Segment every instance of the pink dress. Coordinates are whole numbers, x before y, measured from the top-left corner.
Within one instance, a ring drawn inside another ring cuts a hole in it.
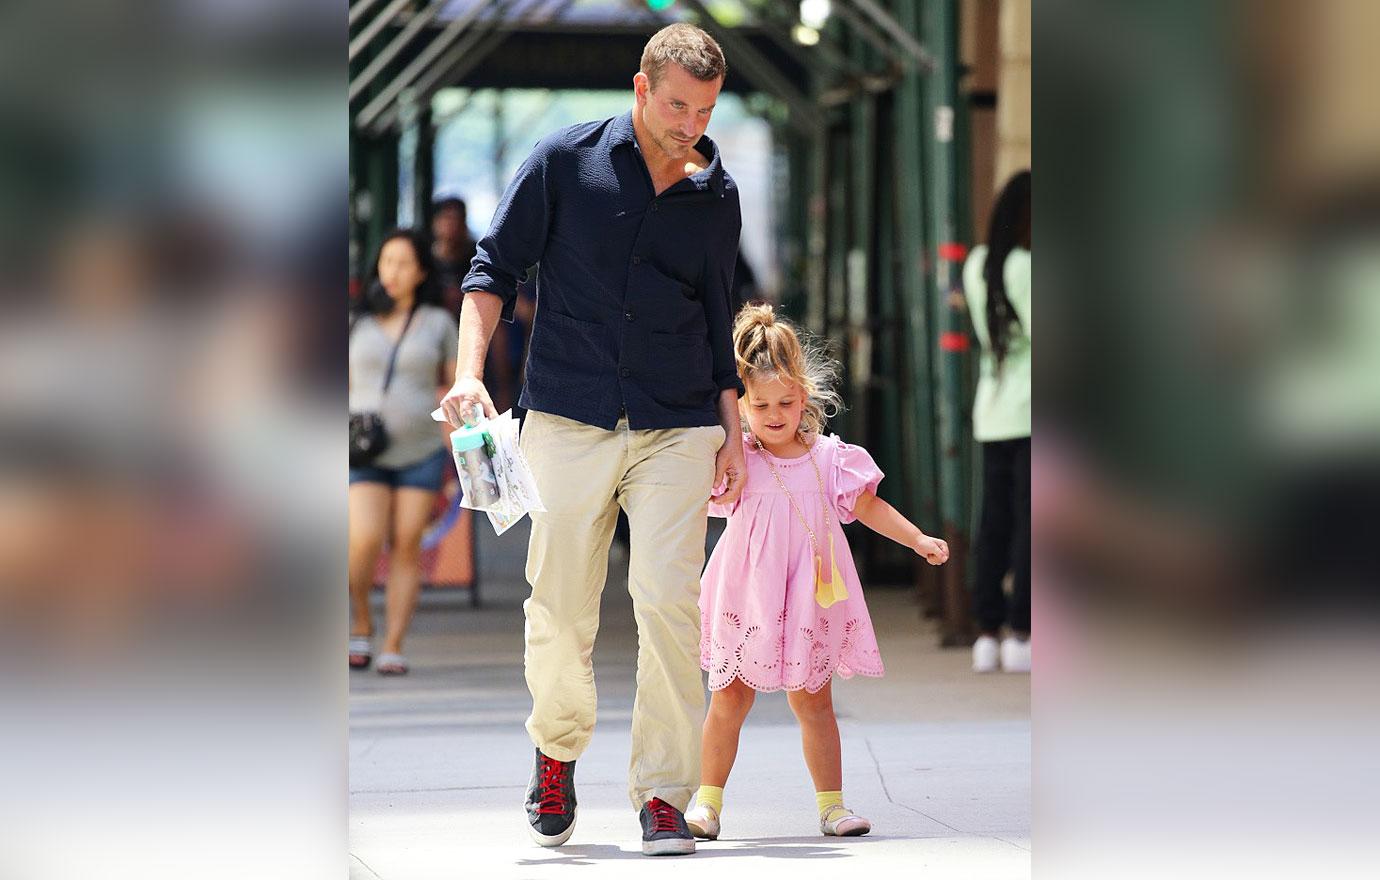
[[[758,691],[795,690],[819,691],[835,673],[846,679],[858,674],[880,678],[885,673],[858,577],[840,522],[853,522],[853,505],[864,491],[874,492],[883,475],[865,449],[842,442],[837,436],[818,437],[808,456],[784,460],[758,450],[755,443],[745,439],[746,489],[732,506],[710,504],[709,515],[727,517],[727,526],[708,562],[701,581],[701,665],[709,674],[709,689],[720,690],[737,678]],[[830,505],[837,566],[846,584],[848,598],[823,609],[816,603],[814,554],[808,534],[763,458],[768,456],[820,542],[826,576],[830,568],[824,504]],[[822,499],[810,456],[815,458],[826,494]]]

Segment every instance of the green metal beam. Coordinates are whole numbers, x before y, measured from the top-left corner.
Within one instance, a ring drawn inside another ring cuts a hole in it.
[[[399,94],[427,70],[443,52],[453,44],[485,9],[488,4],[477,4],[470,11],[452,20],[413,57],[400,73],[364,107],[356,118],[357,127],[366,129],[372,127],[376,119],[395,101]]]
[[[348,21],[348,27],[353,27],[362,16],[366,15],[380,0],[357,0],[349,6]]]
[[[348,60],[352,62],[361,54],[378,35],[412,0],[394,0],[367,24],[355,38],[350,41],[348,48]]]
[[[419,76],[414,86],[422,100],[428,101],[442,88],[460,81],[508,39],[510,32],[497,27],[514,0],[496,0],[494,12],[489,19],[476,22],[467,34],[428,70]],[[399,118],[397,105],[384,112],[374,123],[377,129],[393,128]],[[556,17],[572,4],[568,0],[555,12]]]
[[[923,73],[927,72],[934,64],[933,57],[915,36],[913,28],[891,17],[876,0],[842,0],[846,4],[850,4],[855,7],[874,24],[897,42],[914,63],[919,65]],[[946,5],[951,4],[954,0],[932,0],[925,6]]]
[[[387,66],[440,12],[450,0],[433,0],[422,9],[414,12],[407,22],[393,38],[348,85],[348,101],[352,102],[368,88]]]
[[[700,15],[699,25],[722,43],[726,52],[736,66],[760,89],[778,98],[790,108],[789,122],[803,133],[809,133],[817,110],[813,101],[808,97],[813,91],[812,83],[805,83],[803,89],[789,81],[770,60],[766,58],[745,38],[731,28],[720,25],[700,0],[685,0],[685,5]]]

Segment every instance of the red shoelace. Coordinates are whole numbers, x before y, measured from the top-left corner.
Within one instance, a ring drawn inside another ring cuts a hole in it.
[[[537,812],[541,814],[562,814],[566,812],[566,802],[564,788],[564,764],[548,757],[543,754],[541,758],[542,775],[540,785],[541,800]]]
[[[675,831],[679,829],[676,809],[659,798],[653,798],[648,803],[648,808],[653,820],[652,832]]]

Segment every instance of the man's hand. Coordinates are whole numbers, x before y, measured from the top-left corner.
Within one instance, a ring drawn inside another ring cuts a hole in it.
[[[714,487],[727,483],[725,490],[720,495],[712,496],[710,500],[718,504],[731,504],[739,498],[746,481],[746,469],[741,438],[735,433],[728,437],[716,456],[716,465]]]
[[[445,413],[447,421],[453,426],[459,428],[465,425],[465,415],[476,403],[483,407],[484,416],[494,418],[498,415],[482,380],[472,375],[461,375],[443,398],[441,406]]]

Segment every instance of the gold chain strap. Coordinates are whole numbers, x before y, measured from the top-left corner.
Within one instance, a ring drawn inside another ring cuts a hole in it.
[[[754,443],[761,452],[774,478],[783,492],[787,497],[794,511],[809,535],[815,556],[820,556],[819,544],[814,531],[808,523],[802,511],[775,468],[770,456],[766,451],[760,440],[752,434]],[[825,511],[825,526],[829,525],[829,505],[821,475],[813,455],[813,449],[809,448],[807,453],[816,477]]]

